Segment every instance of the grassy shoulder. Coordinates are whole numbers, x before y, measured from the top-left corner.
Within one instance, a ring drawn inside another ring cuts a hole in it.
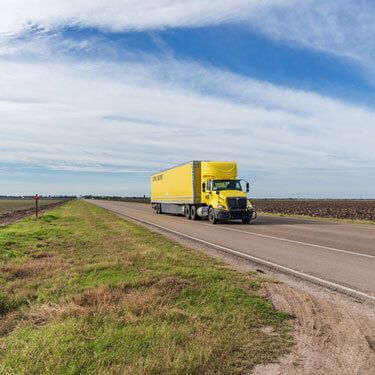
[[[345,219],[329,217],[312,216],[306,215],[300,215],[290,214],[276,213],[264,212],[260,210],[256,212],[260,215],[264,216],[283,217],[290,218],[303,219],[320,221],[344,223],[358,224],[362,224],[375,225],[375,221],[369,220],[365,220]]]
[[[0,228],[0,373],[25,374],[124,374],[219,374],[244,373],[257,364],[275,361],[282,354],[287,352],[291,344],[287,315],[272,308],[271,304],[260,296],[259,290],[265,281],[250,273],[240,273],[227,269],[222,264],[199,253],[190,250],[144,228],[125,221],[100,208],[81,201],[73,201],[46,213],[38,220],[31,218]]]

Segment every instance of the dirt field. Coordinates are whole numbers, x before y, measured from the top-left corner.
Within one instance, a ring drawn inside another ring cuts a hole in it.
[[[4,214],[18,210],[31,208],[35,206],[35,201],[31,199],[0,199],[0,215]],[[39,206],[43,206],[48,204],[57,202],[57,200],[55,199],[40,199],[39,202]]]
[[[0,225],[10,223],[18,220],[24,217],[29,216],[34,214],[35,210],[35,202],[31,199],[0,199]],[[50,208],[60,205],[67,200],[49,199],[41,199],[39,202],[40,212]]]
[[[375,200],[301,200],[287,199],[283,200],[265,199],[256,200],[252,200],[254,206],[258,212],[291,215],[305,215],[315,217],[342,219],[356,220],[375,221]]]

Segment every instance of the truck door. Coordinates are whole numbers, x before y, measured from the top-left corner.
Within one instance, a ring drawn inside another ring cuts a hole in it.
[[[207,205],[210,202],[212,193],[212,182],[211,180],[207,180],[206,183],[206,190],[203,194],[204,198],[204,201]]]

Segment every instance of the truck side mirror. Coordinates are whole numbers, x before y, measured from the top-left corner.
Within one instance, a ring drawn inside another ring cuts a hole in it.
[[[203,181],[202,186],[202,191],[205,192],[206,190],[206,185]]]
[[[246,192],[249,192],[249,184],[247,181],[246,186]]]

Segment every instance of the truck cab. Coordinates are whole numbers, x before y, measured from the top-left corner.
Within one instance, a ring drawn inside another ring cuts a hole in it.
[[[207,214],[210,222],[215,223],[221,220],[241,219],[243,223],[249,223],[250,221],[255,215],[253,208],[246,194],[249,190],[249,183],[245,181],[237,179],[206,179],[202,184],[202,201],[207,205]],[[242,182],[246,184],[246,191],[244,191]]]

